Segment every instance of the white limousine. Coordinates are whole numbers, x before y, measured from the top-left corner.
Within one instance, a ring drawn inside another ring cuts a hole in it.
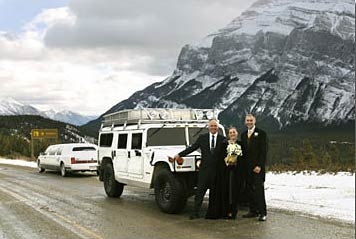
[[[46,170],[55,170],[60,172],[63,177],[67,176],[69,172],[82,172],[87,171],[98,172],[97,151],[97,145],[86,143],[70,143],[66,144],[62,144],[50,145],[45,151],[45,152],[40,154],[37,160],[38,169],[39,169],[40,174]]]

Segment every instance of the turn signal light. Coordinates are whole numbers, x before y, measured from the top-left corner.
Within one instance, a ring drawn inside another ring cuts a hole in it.
[[[75,164],[76,162],[75,157],[71,157],[71,164]]]
[[[178,165],[182,165],[184,161],[185,160],[181,157],[177,157],[176,160],[176,161]],[[169,163],[170,161],[172,164],[175,160],[175,158],[168,156]]]
[[[178,165],[182,165],[184,161],[185,160],[181,157],[177,157],[176,161]]]

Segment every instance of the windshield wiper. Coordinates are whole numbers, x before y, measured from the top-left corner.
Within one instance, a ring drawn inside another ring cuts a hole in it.
[[[196,138],[194,137],[200,134],[201,132],[201,131],[205,129],[206,128],[201,128],[200,130],[195,133],[192,137],[192,138]]]
[[[152,133],[152,134],[147,137],[152,137],[153,136],[157,133],[163,128],[167,125],[165,124],[163,124],[162,127],[158,128],[153,132]]]

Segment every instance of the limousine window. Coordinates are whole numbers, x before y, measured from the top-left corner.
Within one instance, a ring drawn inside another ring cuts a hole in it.
[[[71,150],[74,151],[94,151],[97,150],[93,147],[75,147]]]
[[[57,147],[51,147],[49,150],[48,155],[56,155],[57,149],[58,151]]]
[[[57,154],[56,152],[57,155],[61,155],[62,153],[63,148],[61,147],[60,146],[57,150]]]

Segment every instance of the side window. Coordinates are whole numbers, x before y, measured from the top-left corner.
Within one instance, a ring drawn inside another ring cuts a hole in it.
[[[99,144],[102,147],[111,147],[113,139],[113,133],[110,133],[106,134],[102,134],[100,135]]]
[[[120,149],[126,149],[127,145],[127,142],[128,134],[119,134],[118,137],[118,141],[117,148]]]
[[[56,154],[59,155],[63,154],[62,153],[63,147],[58,147],[57,150]]]
[[[132,136],[131,149],[142,149],[142,133],[133,133]]]
[[[48,155],[55,155],[57,151],[57,147],[51,147],[49,150]]]
[[[49,155],[50,152],[53,147],[54,146],[49,146],[51,147],[48,147],[44,153],[44,155]]]

